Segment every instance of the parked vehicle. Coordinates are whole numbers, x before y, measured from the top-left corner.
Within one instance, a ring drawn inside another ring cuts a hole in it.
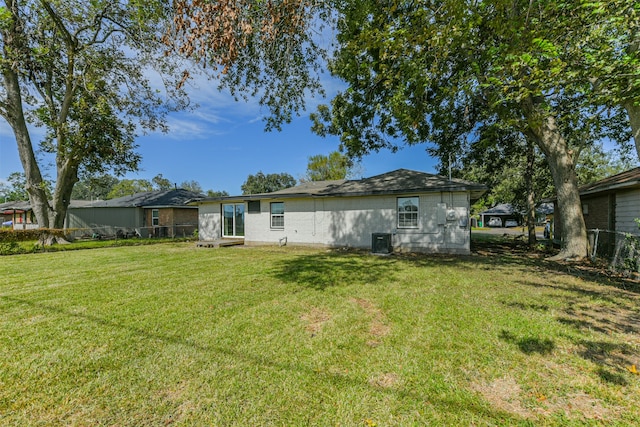
[[[518,226],[518,222],[517,221],[512,219],[509,219],[505,221],[505,227],[516,227]]]
[[[487,225],[490,227],[501,227],[503,226],[502,221],[502,219],[498,217],[491,217],[489,220]]]

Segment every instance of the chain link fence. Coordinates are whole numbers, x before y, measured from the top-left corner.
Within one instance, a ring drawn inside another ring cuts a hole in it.
[[[129,227],[105,226],[93,226],[89,228],[79,228],[67,229],[65,235],[69,238],[75,240],[104,240],[142,238],[187,238],[197,236],[197,224],[177,224],[170,226]]]
[[[590,257],[593,262],[597,260],[606,260],[612,270],[629,275],[640,275],[640,235],[606,230],[593,229],[588,231]]]

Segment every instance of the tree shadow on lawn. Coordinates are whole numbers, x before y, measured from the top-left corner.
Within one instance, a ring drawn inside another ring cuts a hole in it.
[[[499,264],[520,265],[531,267],[536,267],[561,274],[566,274],[586,280],[596,282],[601,285],[610,286],[629,292],[640,294],[640,280],[634,280],[610,270],[606,263],[593,263],[589,259],[579,262],[550,261],[546,259],[558,251],[548,249],[538,250],[531,249],[525,241],[517,238],[510,237],[506,238],[497,237],[492,239],[472,240],[471,251],[475,258],[481,258],[490,259]]]
[[[75,312],[56,306],[31,301],[26,299],[0,295],[0,300],[29,306],[42,312],[48,312],[71,319],[77,319],[109,329],[126,331],[152,343],[149,348],[154,348],[153,344],[158,341],[173,345],[179,345],[191,348],[205,355],[204,360],[215,360],[219,356],[229,357],[237,361],[255,366],[300,374],[311,376],[320,381],[340,389],[345,388],[351,391],[358,388],[374,388],[379,394],[394,396],[399,400],[405,401],[403,406],[410,405],[421,407],[426,404],[437,408],[438,413],[449,413],[458,414],[461,410],[461,400],[443,396],[442,391],[438,390],[430,394],[426,390],[423,394],[411,388],[399,385],[390,387],[384,387],[363,379],[343,373],[326,370],[319,371],[316,367],[306,366],[303,362],[297,363],[274,359],[264,355],[251,353],[217,345],[199,343],[183,336],[174,334],[163,334],[156,328],[152,331],[129,324],[114,321],[91,314]],[[511,424],[521,422],[521,419],[513,414],[492,408],[474,399],[469,399],[463,410],[468,413],[473,413],[475,418],[482,417],[489,420],[500,420]]]
[[[325,252],[303,255],[277,262],[274,269],[274,276],[285,283],[293,283],[321,291],[334,287],[350,286],[356,284],[380,284],[393,280],[400,268],[397,258],[390,256],[383,256],[371,255],[365,251],[355,250],[333,250]]]
[[[640,355],[637,350],[637,333],[640,329],[640,314],[637,309],[638,299],[634,294],[625,294],[615,288],[602,288],[601,293],[594,289],[568,288],[573,294],[557,294],[553,297],[562,301],[562,305],[556,309],[555,321],[574,329],[578,334],[563,334],[575,347],[571,352],[596,365],[596,374],[605,382],[617,385],[628,385],[628,367],[640,363]],[[524,354],[536,353],[549,354],[554,350],[553,342],[549,339],[518,337],[507,331],[503,331],[499,337],[505,341],[517,345]],[[563,286],[543,285],[554,292]],[[520,284],[537,287],[542,286],[538,283],[521,282]],[[533,308],[523,304],[520,309],[527,311]],[[600,334],[603,339],[594,338],[594,333]],[[618,294],[613,297],[610,293]]]
[[[528,354],[539,353],[537,354],[546,355],[552,353],[556,346],[553,340],[530,337],[521,338],[506,330],[502,330],[500,334],[500,338],[507,342],[516,344],[523,353]]]
[[[556,321],[575,330],[579,335],[567,333],[565,337],[576,347],[572,352],[597,366],[596,373],[604,382],[623,386],[628,385],[628,367],[640,363],[640,355],[637,350],[637,333],[640,329],[640,312],[638,308],[640,298],[636,295],[618,288],[603,285],[597,281],[591,283],[585,282],[585,287],[569,286],[553,281],[547,284],[535,283],[531,281],[515,280],[520,285],[548,289],[552,297],[563,303],[555,311],[559,313],[554,317]],[[543,354],[551,353],[554,349],[550,340],[537,338],[532,341],[527,338],[518,337],[504,330],[499,338],[517,345],[524,354],[538,353]],[[538,304],[504,304],[526,311],[540,309]],[[594,333],[600,334],[603,339],[594,338]]]
[[[474,252],[471,256],[444,254],[422,253],[394,253],[386,255],[373,254],[367,250],[348,248],[341,248],[301,255],[276,262],[272,275],[286,283],[293,283],[318,290],[325,290],[329,288],[357,284],[384,284],[398,278],[398,274],[405,266],[430,267],[441,267],[445,266],[467,268],[472,264],[478,268],[489,271],[493,270],[498,266],[515,266],[526,268],[532,264],[531,259],[524,258],[518,253],[506,251],[489,255],[484,252],[481,256]]]
[[[595,365],[595,374],[605,383],[620,386],[627,386],[629,373],[625,371],[638,357],[632,345],[622,342],[608,343],[604,340],[592,339],[590,331],[601,330],[605,335],[614,332],[629,334],[640,330],[639,313],[634,307],[637,303],[640,286],[626,279],[614,276],[586,262],[582,264],[549,262],[545,258],[550,255],[545,252],[531,252],[526,245],[516,242],[496,244],[475,244],[471,256],[458,256],[435,254],[396,254],[386,257],[376,257],[365,251],[331,251],[321,254],[310,254],[283,261],[274,269],[276,276],[281,280],[323,291],[329,287],[361,283],[382,284],[397,279],[402,268],[409,266],[432,268],[447,266],[469,270],[472,275],[474,269],[493,271],[501,268],[512,269],[513,285],[538,287],[548,290],[549,295],[562,301],[561,307],[555,310],[561,313],[552,317],[557,321],[580,330],[590,330],[587,334],[571,335],[567,337],[576,348],[575,354]],[[554,337],[520,336],[504,329],[499,336],[503,341],[516,345],[520,351],[529,356],[552,357],[559,346]],[[520,302],[504,301],[505,304],[524,311],[550,312],[550,305],[534,301]],[[580,278],[586,286],[581,286],[574,281],[561,280],[561,276],[571,276]],[[526,276],[540,274],[540,280],[527,280]],[[576,315],[576,310],[584,306],[584,313]],[[566,375],[571,375],[569,368]]]
[[[346,250],[307,254],[277,262],[273,271],[276,277],[283,281],[318,290],[325,290],[330,287],[364,284],[384,284],[400,278],[400,272],[407,266],[435,268],[444,266],[471,269],[495,270],[502,267],[515,269],[513,276],[513,285],[546,289],[551,297],[562,302],[555,320],[583,332],[599,331],[605,334],[619,333],[632,334],[640,330],[640,314],[637,309],[638,297],[633,291],[629,291],[627,282],[597,272],[581,273],[574,264],[559,264],[545,260],[545,254],[528,252],[521,244],[509,245],[500,244],[499,249],[494,245],[488,250],[475,247],[476,251],[470,256],[457,256],[437,254],[395,254],[383,257],[372,255],[366,251]],[[598,366],[598,375],[606,382],[617,384],[626,384],[623,369],[633,363],[633,348],[623,344],[608,346],[597,340],[590,340],[583,335],[578,338],[569,336],[578,349],[576,353]],[[517,336],[503,329],[500,339],[515,345],[526,355],[551,355],[558,346],[555,341],[547,337]],[[505,305],[524,311],[530,310],[548,312],[551,307],[534,301],[522,302],[502,301]],[[561,275],[578,276],[584,283],[584,287],[560,279]],[[527,280],[525,275],[518,276],[518,270],[530,275],[540,272],[540,280]]]

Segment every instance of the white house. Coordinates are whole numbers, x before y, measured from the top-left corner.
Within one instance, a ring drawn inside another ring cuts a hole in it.
[[[320,181],[304,183],[298,186],[270,193],[200,199],[191,202],[199,207],[199,239],[204,242],[228,238],[243,239],[245,245],[278,244],[365,248],[378,252],[403,251],[436,252],[466,254],[470,253],[470,234],[469,211],[471,203],[487,191],[484,185],[403,169],[359,180]]]

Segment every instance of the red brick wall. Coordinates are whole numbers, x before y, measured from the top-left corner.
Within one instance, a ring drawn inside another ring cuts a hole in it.
[[[593,229],[608,230],[614,230],[615,226],[615,194],[608,194],[604,195],[596,195],[592,197],[586,196],[581,196],[581,201],[583,212],[586,207],[587,213],[583,214],[587,230]],[[554,204],[554,240],[561,239],[562,233],[562,224],[560,218],[557,200]]]
[[[197,227],[198,221],[198,209],[172,208],[162,208],[158,210],[159,222],[157,226],[153,226],[152,217],[152,213],[153,209],[146,209],[145,216],[145,220],[146,226],[150,228],[151,234],[163,237],[190,236]],[[163,227],[163,230],[155,230],[154,227]],[[166,232],[166,236],[161,234]]]
[[[613,211],[614,207],[612,203],[610,203],[610,195],[599,195],[601,196],[587,197],[582,198],[583,213],[587,230],[588,229],[610,230],[614,225],[615,215]]]
[[[173,209],[173,216],[174,224],[198,224],[198,209]]]

